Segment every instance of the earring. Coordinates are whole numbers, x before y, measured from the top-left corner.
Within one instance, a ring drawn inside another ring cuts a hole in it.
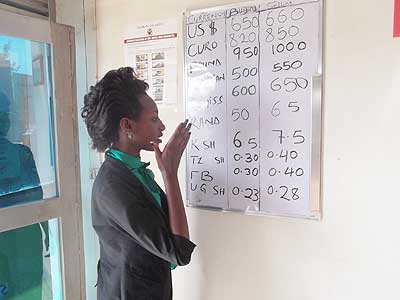
[[[134,136],[132,132],[128,132],[127,135],[127,136],[129,140],[133,140]]]

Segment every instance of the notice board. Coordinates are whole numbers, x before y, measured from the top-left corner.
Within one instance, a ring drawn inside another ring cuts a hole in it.
[[[194,207],[217,210],[242,212],[259,215],[278,215],[320,219],[320,181],[322,58],[322,2],[317,0],[311,1],[292,0],[288,1],[263,1],[242,3],[186,12],[184,16],[185,85],[185,114],[192,124],[192,135],[188,145],[186,157],[186,190],[187,204]]]

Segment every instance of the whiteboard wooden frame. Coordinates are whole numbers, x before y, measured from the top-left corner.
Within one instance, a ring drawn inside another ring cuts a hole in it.
[[[186,191],[186,206],[199,209],[222,212],[232,212],[247,215],[264,216],[290,217],[317,220],[321,220],[322,216],[322,188],[321,179],[322,135],[322,109],[323,73],[324,25],[324,7],[323,0],[296,0],[293,6],[310,3],[319,2],[319,46],[317,74],[312,77],[312,113],[311,128],[312,132],[311,153],[310,199],[309,200],[310,214],[306,215],[289,213],[291,214],[264,212],[256,212],[221,208],[199,205],[190,204],[188,194],[189,192],[187,180],[185,183]],[[187,103],[186,98],[187,94],[186,85],[188,79],[186,69],[187,63],[186,59],[187,31],[187,21],[188,16],[195,14],[245,6],[257,5],[262,3],[265,4],[275,1],[250,1],[192,10],[186,10],[183,14],[183,40],[184,57],[183,72],[183,77],[184,81],[183,88],[183,94],[185,98],[184,103],[184,112],[187,116]],[[185,176],[186,181],[188,177],[188,168],[186,163]],[[186,150],[185,163],[188,159],[188,153]]]

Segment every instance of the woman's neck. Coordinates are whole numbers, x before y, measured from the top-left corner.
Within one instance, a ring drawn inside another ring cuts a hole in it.
[[[123,152],[129,154],[133,156],[140,157],[140,149],[131,145],[119,143],[115,143],[112,147],[113,148]]]

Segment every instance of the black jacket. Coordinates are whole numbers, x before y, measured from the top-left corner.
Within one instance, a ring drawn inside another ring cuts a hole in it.
[[[99,237],[100,245],[100,258],[98,266],[98,281],[97,288],[98,300],[172,300],[172,290],[170,264],[185,265],[189,263],[195,245],[185,238],[171,233],[168,218],[168,208],[165,194],[161,191],[162,208],[157,204],[155,199],[123,163],[107,156],[105,161],[101,167],[94,183],[92,195],[92,218],[93,226]]]

